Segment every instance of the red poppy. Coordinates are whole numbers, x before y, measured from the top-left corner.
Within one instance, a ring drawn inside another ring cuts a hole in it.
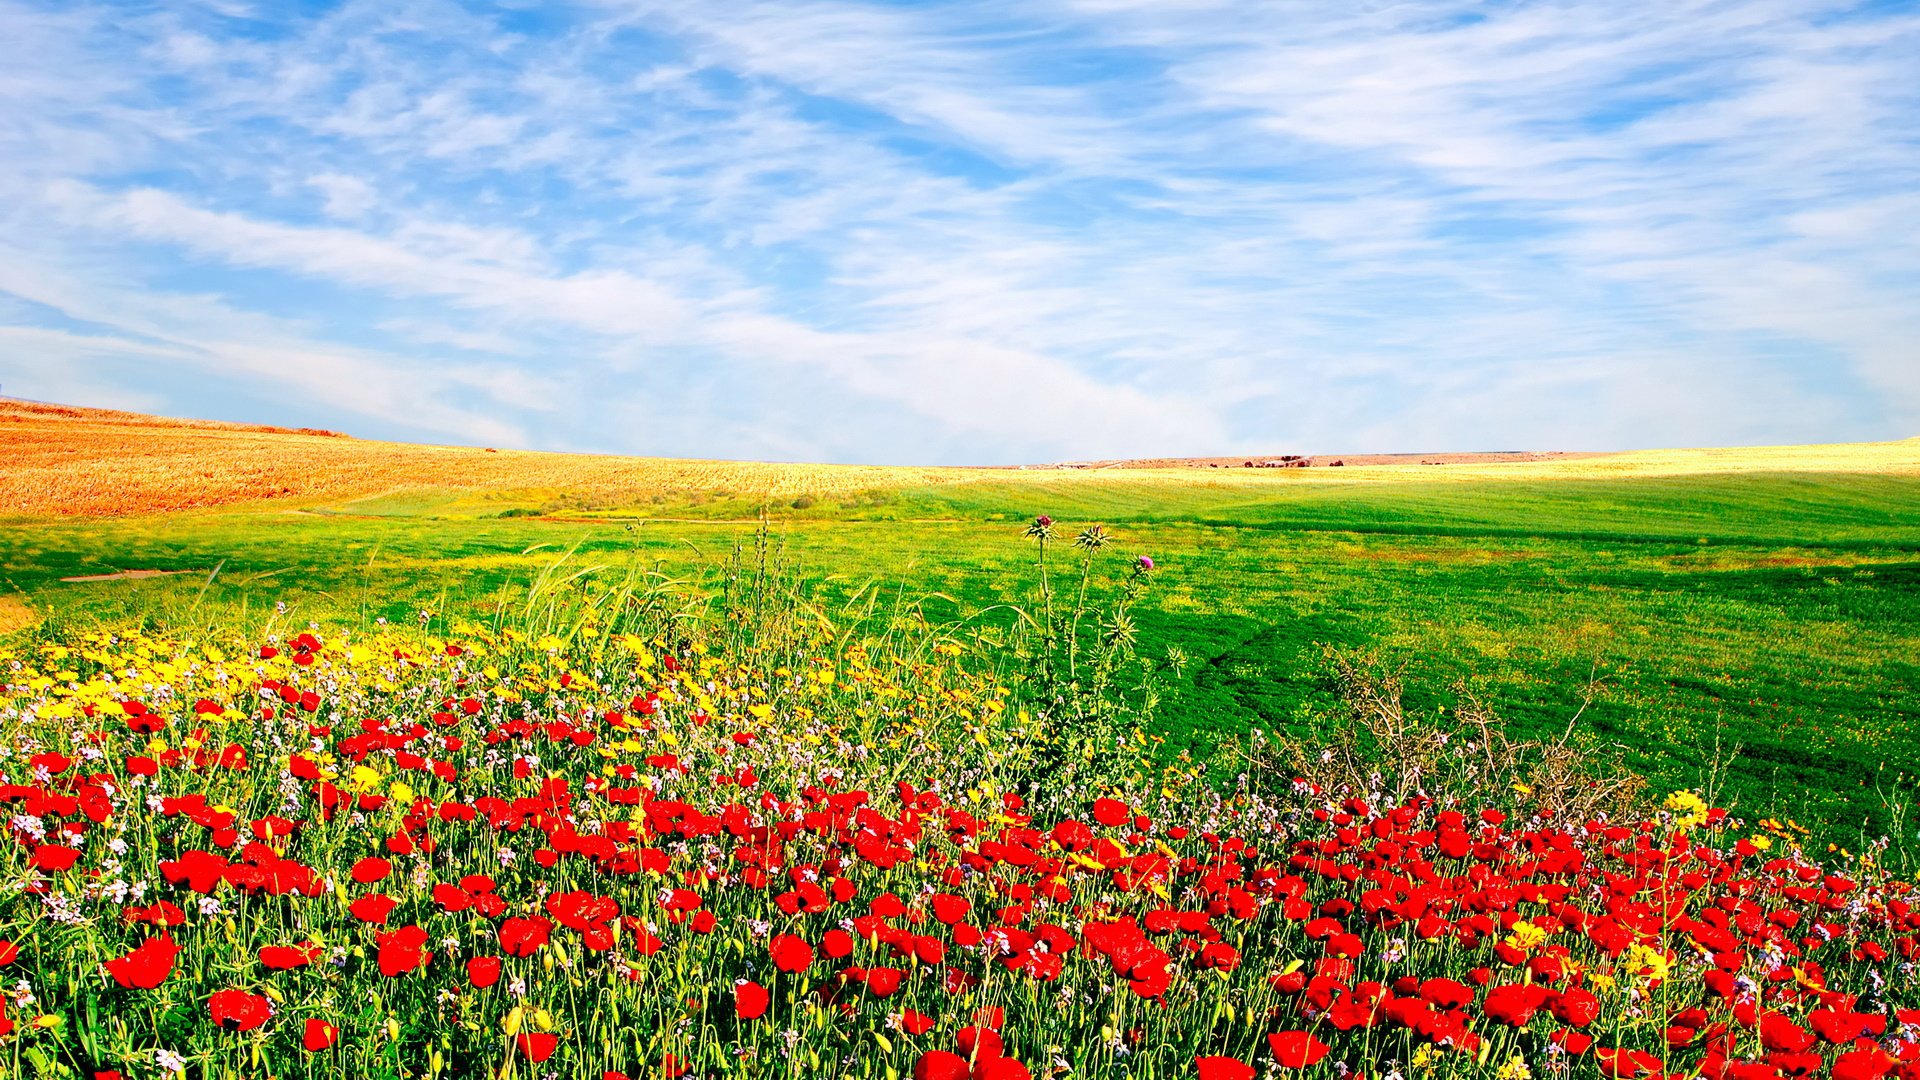
[[[1576,1056],[1584,1054],[1592,1047],[1594,1041],[1592,1036],[1569,1029],[1561,1029],[1549,1035],[1549,1041],[1561,1047],[1568,1053]]]
[[[162,927],[184,925],[186,918],[184,910],[174,903],[162,900],[148,907],[129,906],[123,910],[122,917],[129,923],[148,923]]]
[[[878,997],[886,998],[897,991],[906,973],[902,969],[890,967],[875,967],[868,970],[866,981],[868,991]]]
[[[1775,1012],[1770,1012],[1761,1018],[1759,1027],[1762,1043],[1770,1052],[1801,1053],[1808,1051],[1817,1039],[1814,1034],[1799,1026],[1786,1016]]]
[[[974,1076],[980,1080],[1031,1080],[1031,1072],[1022,1062],[1012,1058],[1001,1058],[990,1062],[986,1062],[975,1069]]]
[[[972,906],[970,901],[963,897],[946,894],[937,894],[931,898],[931,909],[936,919],[944,924],[951,925],[966,917]]]
[[[791,934],[781,934],[774,937],[769,944],[770,955],[775,966],[782,971],[794,973],[805,971],[812,965],[814,958],[813,949],[803,939]]]
[[[1599,998],[1590,991],[1576,988],[1561,992],[1553,1003],[1550,1010],[1557,1019],[1574,1028],[1586,1027],[1598,1018],[1600,1011]]]
[[[12,963],[18,957],[19,951],[18,947],[14,942],[6,940],[0,940],[0,967],[4,967]]]
[[[417,925],[407,925],[389,933],[377,935],[379,943],[378,962],[383,975],[390,978],[416,970],[430,961],[432,954],[423,950],[429,939],[427,931]]]
[[[500,958],[491,956],[469,958],[466,967],[469,983],[476,988],[486,988],[495,985],[501,977],[502,965]]]
[[[521,1054],[534,1063],[542,1063],[549,1059],[558,1047],[558,1036],[551,1033],[521,1033],[515,1037],[515,1043]]]
[[[1899,1065],[1899,1061],[1877,1046],[1867,1045],[1837,1055],[1831,1070],[1832,1080],[1879,1080]]]
[[[1629,1048],[1599,1048],[1594,1051],[1603,1075],[1621,1080],[1628,1080],[1646,1074],[1659,1072],[1662,1065],[1661,1059],[1643,1051]]]
[[[1473,1002],[1476,996],[1474,989],[1454,979],[1440,977],[1427,979],[1419,984],[1418,994],[1420,998],[1440,1008],[1455,1008]]]
[[[737,1016],[743,1020],[758,1019],[766,1013],[770,1003],[770,996],[767,990],[756,982],[743,981],[735,984],[734,997]]]
[[[251,1031],[264,1025],[271,1016],[271,1005],[266,997],[236,989],[228,989],[214,992],[209,999],[209,1009],[213,1022],[223,1030],[238,1032]]]
[[[1540,986],[1528,984],[1509,984],[1495,987],[1489,991],[1482,1006],[1483,1013],[1490,1019],[1505,1023],[1517,1028],[1527,1025],[1538,1010],[1544,1007],[1552,997],[1552,991]]]
[[[156,989],[170,974],[180,949],[169,936],[163,935],[148,940],[124,956],[106,961],[104,967],[120,986],[127,988]]]
[[[384,894],[375,893],[362,897],[349,904],[349,912],[356,918],[364,922],[376,925],[384,924],[389,915],[398,904],[393,898]]]
[[[352,880],[361,884],[371,884],[385,879],[392,872],[392,864],[385,858],[370,856],[361,859],[354,864],[350,872]]]
[[[935,1050],[921,1055],[914,1066],[913,1075],[914,1080],[968,1080],[972,1068],[966,1058],[950,1052]]]
[[[1331,1048],[1303,1030],[1269,1034],[1268,1039],[1271,1051],[1277,1063],[1285,1068],[1300,1069],[1312,1066],[1326,1056]]]
[[[339,1040],[340,1028],[317,1018],[310,1018],[306,1021],[302,1043],[307,1052],[318,1052],[332,1047]]]
[[[498,933],[503,950],[508,956],[523,957],[531,956],[550,940],[552,924],[549,920],[538,916],[510,918],[504,921]]]
[[[320,950],[318,945],[309,944],[304,946],[264,946],[259,951],[259,959],[264,966],[271,970],[287,970],[306,966],[319,956]]]
[[[41,844],[36,848],[32,861],[33,866],[40,871],[49,872],[58,872],[70,869],[80,857],[80,852],[76,849],[62,845]]]
[[[1204,1056],[1195,1058],[1195,1063],[1198,1080],[1254,1080],[1257,1074],[1253,1067],[1235,1058],[1224,1056]]]
[[[968,1026],[960,1029],[956,1034],[956,1042],[960,1053],[972,1060],[977,1061],[997,1059],[1003,1055],[1004,1044],[1000,1035],[990,1027],[978,1026]]]

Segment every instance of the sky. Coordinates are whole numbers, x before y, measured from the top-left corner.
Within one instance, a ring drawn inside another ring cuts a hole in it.
[[[1809,0],[584,0],[578,3],[0,0],[0,394],[179,415],[318,427],[405,441],[697,457],[925,464],[991,464],[1166,455],[1621,448],[1896,439],[1920,434],[1920,2]]]

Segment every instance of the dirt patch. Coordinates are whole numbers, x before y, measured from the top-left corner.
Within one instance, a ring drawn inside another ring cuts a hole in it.
[[[147,569],[138,569],[105,574],[63,577],[61,581],[68,583],[87,583],[126,580],[139,580],[151,578],[196,573],[189,570],[170,571]]]

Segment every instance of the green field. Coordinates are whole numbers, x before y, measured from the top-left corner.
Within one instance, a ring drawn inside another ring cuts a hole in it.
[[[1144,654],[1187,658],[1160,718],[1170,754],[1188,748],[1196,757],[1253,726],[1304,732],[1339,706],[1326,650],[1363,651],[1402,671],[1410,704],[1430,710],[1472,692],[1525,733],[1559,732],[1572,717],[1662,786],[1702,785],[1714,761],[1727,759],[1726,794],[1741,810],[1810,822],[1844,843],[1889,827],[1885,797],[1912,790],[1920,743],[1920,480],[1911,476],[1804,472],[1629,478],[1325,484],[1203,484],[1162,476],[990,481],[779,503],[768,508],[770,537],[840,619],[879,618],[914,607],[936,622],[1004,620],[1034,596],[1034,547],[1021,528],[1037,512],[1060,522],[1052,573],[1070,589],[1077,580],[1071,536],[1100,521],[1117,538],[1097,562],[1096,581],[1111,581],[1141,552],[1157,560],[1153,586],[1136,612]],[[0,584],[58,621],[258,619],[280,602],[313,619],[410,619],[419,608],[483,609],[565,555],[569,566],[642,564],[681,577],[721,566],[735,545],[753,543],[757,503],[725,494],[620,508],[546,493],[536,500],[427,491],[289,509],[252,507],[129,518],[0,521]],[[71,585],[60,578],[133,569],[193,570],[180,576]]]

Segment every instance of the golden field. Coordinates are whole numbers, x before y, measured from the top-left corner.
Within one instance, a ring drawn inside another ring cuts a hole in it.
[[[380,442],[303,429],[169,419],[130,413],[0,399],[0,513],[35,516],[113,516],[275,500],[290,505],[419,491],[548,497],[561,494],[601,508],[691,497],[786,500],[803,496],[834,498],[870,491],[975,483],[1108,483],[1123,471],[1128,482],[1166,478],[1201,487],[1254,489],[1277,484],[1350,485],[1445,481],[1596,479],[1760,472],[1920,474],[1920,440],[1805,446],[1652,450],[1523,461],[1455,460],[1441,466],[1411,463],[1309,469],[1081,468],[955,468],[764,463],[575,454]]]

